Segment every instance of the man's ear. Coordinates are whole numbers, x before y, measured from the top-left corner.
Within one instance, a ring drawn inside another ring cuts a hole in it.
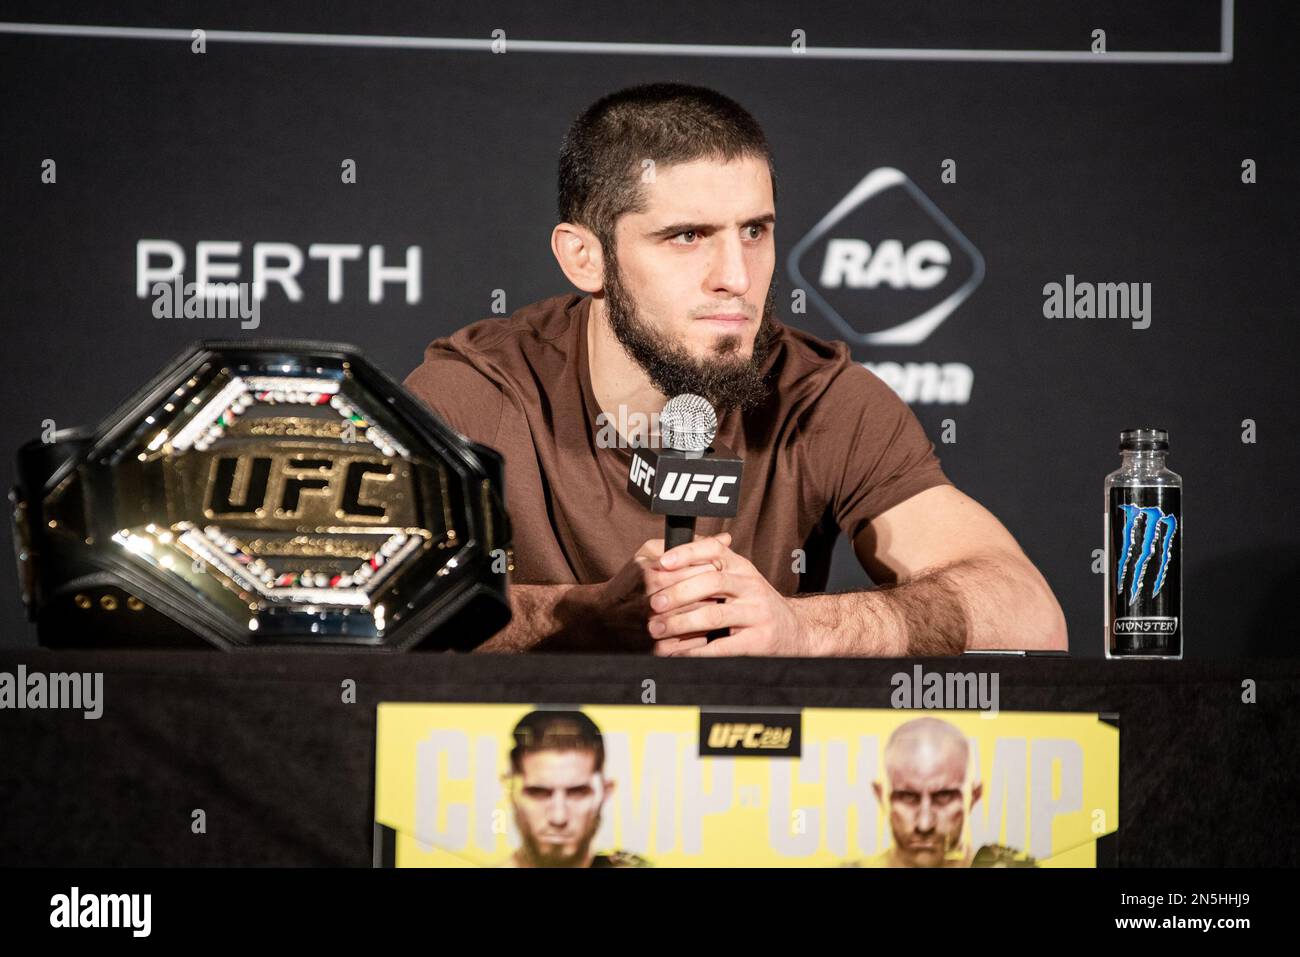
[[[591,230],[575,223],[559,223],[553,230],[551,237],[551,248],[560,267],[571,283],[584,292],[593,294],[601,291],[604,285],[604,272],[603,251],[599,241]]]
[[[615,789],[615,782],[611,779],[602,779],[603,787],[602,806],[608,801]]]
[[[982,782],[977,782],[972,786],[971,797],[971,805],[972,807],[979,801],[982,794]]]
[[[872,781],[872,787],[876,796],[878,804],[882,806],[884,805],[883,791],[880,782],[876,781]]]

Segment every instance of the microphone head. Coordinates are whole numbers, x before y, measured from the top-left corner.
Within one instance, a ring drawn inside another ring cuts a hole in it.
[[[660,439],[663,447],[682,452],[702,452],[709,448],[717,432],[717,415],[708,400],[695,394],[685,393],[671,398],[665,405],[660,415]]]

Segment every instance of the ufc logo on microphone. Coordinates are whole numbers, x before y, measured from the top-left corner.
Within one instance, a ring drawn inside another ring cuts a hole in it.
[[[653,481],[656,469],[638,455],[634,454],[629,477],[631,484],[640,486],[648,496],[653,494]]]
[[[633,454],[628,474],[627,490],[653,514],[682,516],[733,517],[737,514],[740,498],[743,464],[739,456],[716,441],[711,452],[703,455],[685,453],[670,449],[643,449]]]
[[[724,506],[730,502],[732,493],[724,494],[724,489],[738,481],[737,476],[723,475],[716,476],[678,472],[669,472],[665,478],[658,497],[663,500],[694,502],[699,495],[707,491],[707,501]]]

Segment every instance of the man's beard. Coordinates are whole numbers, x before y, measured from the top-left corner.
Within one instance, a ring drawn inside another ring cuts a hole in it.
[[[751,356],[746,358],[741,355],[742,336],[729,334],[717,337],[708,358],[697,358],[682,344],[674,342],[639,316],[634,301],[626,290],[616,258],[611,252],[608,258],[605,286],[606,312],[612,331],[628,355],[643,369],[653,386],[668,399],[687,392],[707,398],[719,413],[729,409],[749,409],[759,406],[769,393],[762,368],[777,335],[774,313],[776,285],[774,280],[770,285]]]
[[[583,836],[579,839],[571,853],[564,853],[560,848],[550,845],[545,845],[532,834],[523,823],[517,820],[527,859],[537,868],[571,868],[583,865],[601,821],[598,814]]]

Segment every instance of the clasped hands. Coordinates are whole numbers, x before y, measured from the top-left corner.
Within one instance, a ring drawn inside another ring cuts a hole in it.
[[[599,607],[608,624],[618,623],[628,630],[638,629],[653,640],[653,653],[660,656],[803,655],[813,654],[807,631],[791,601],[779,593],[747,559],[731,550],[731,533],[714,534],[665,551],[663,539],[647,540],[623,569],[600,587]],[[709,641],[708,633],[729,628],[729,635]]]

